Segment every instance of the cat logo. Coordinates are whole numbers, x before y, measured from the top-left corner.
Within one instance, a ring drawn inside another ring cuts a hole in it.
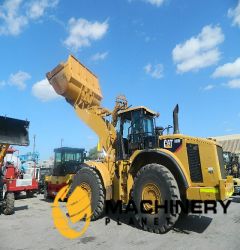
[[[164,148],[170,149],[171,147],[172,149],[173,141],[172,139],[167,139],[165,140],[164,141]]]
[[[59,200],[65,200],[69,191],[69,186],[67,185],[60,190],[57,194],[54,201],[52,209],[52,215],[55,226],[60,233],[65,237],[70,239],[74,239],[79,237],[83,235],[86,231],[89,226],[92,214],[91,209],[91,203],[89,195],[86,190],[79,186],[75,188],[75,189],[69,197],[67,201],[66,206],[68,213],[69,219],[65,214],[60,207]],[[70,226],[78,222],[83,219],[84,224],[81,230],[75,230]]]

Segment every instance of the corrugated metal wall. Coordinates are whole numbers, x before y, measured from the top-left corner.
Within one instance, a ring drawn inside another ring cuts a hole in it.
[[[235,134],[237,135],[222,136],[214,137],[210,137],[212,138],[216,140],[216,141],[222,145],[223,149],[223,151],[231,152],[233,153],[240,154],[240,134]]]

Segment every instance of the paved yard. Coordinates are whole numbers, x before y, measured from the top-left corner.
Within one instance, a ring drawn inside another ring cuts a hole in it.
[[[23,198],[16,201],[16,210],[14,215],[8,216],[0,215],[0,250],[19,249],[26,250],[39,249],[43,250],[66,249],[136,249],[226,249],[240,249],[240,197],[234,199],[230,205],[227,215],[224,215],[220,209],[219,213],[200,217],[196,216],[189,216],[179,220],[174,230],[164,235],[159,235],[142,231],[133,226],[125,225],[129,218],[122,216],[120,219],[121,225],[117,225],[116,219],[112,218],[109,224],[105,226],[105,218],[91,223],[86,233],[80,238],[73,240],[67,239],[61,236],[55,228],[51,216],[51,203],[44,201],[42,194],[34,198],[30,199]]]

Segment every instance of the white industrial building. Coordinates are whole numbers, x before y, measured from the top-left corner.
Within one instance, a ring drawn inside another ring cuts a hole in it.
[[[239,154],[240,154],[240,134],[237,134],[233,135],[226,135],[224,136],[210,137],[215,140],[220,144],[222,145],[223,149],[223,151],[228,152]]]

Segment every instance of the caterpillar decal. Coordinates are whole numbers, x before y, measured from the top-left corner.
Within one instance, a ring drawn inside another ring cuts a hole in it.
[[[166,139],[161,139],[159,142],[160,149],[161,148],[166,149],[174,153],[175,152],[176,152],[181,148],[182,144],[182,139],[172,139],[168,138]]]

